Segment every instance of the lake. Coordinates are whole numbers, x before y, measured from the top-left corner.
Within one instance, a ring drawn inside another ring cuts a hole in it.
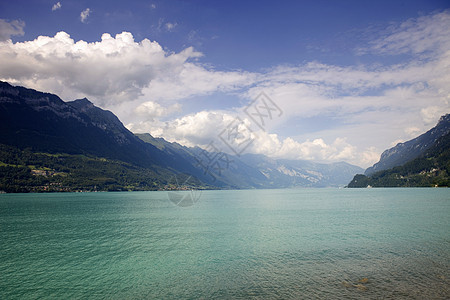
[[[42,298],[65,299],[223,299],[315,299],[445,299],[450,297],[450,190],[425,188],[374,189],[309,189],[208,191],[196,192],[195,204],[187,207],[177,206],[171,200],[169,192],[79,193],[45,194],[0,194],[0,299],[33,299]]]

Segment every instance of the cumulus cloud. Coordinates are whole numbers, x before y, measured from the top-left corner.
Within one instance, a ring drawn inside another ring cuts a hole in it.
[[[86,23],[87,22],[87,18],[88,18],[91,12],[90,8],[87,8],[81,12],[80,15],[80,19],[82,23]]]
[[[285,158],[309,160],[324,162],[337,162],[344,161],[365,166],[370,165],[377,161],[379,157],[379,153],[372,147],[365,148],[360,151],[354,146],[347,142],[348,141],[344,138],[337,137],[334,141],[327,143],[321,138],[310,140],[300,143],[291,138],[287,138],[282,141],[277,141],[279,145],[277,149],[276,156]]]
[[[161,106],[158,102],[148,101],[143,103],[136,107],[137,108],[133,111],[137,114],[144,117],[145,120],[154,120],[155,118],[159,118],[167,116],[175,112],[180,112],[181,108],[181,105],[177,103],[173,105],[166,107]]]
[[[61,2],[59,2],[55,3],[52,7],[52,11],[57,11],[55,10],[61,9],[62,5],[61,6]]]
[[[155,124],[155,128],[148,128],[153,135],[158,136],[158,130],[166,138],[171,141],[176,141],[188,146],[194,146],[199,145],[204,147],[209,144],[212,140],[217,138],[218,133],[224,129],[234,118],[234,116],[226,112],[216,111],[202,111],[197,113],[188,115],[160,124]]]
[[[153,79],[163,77],[167,74],[176,73],[178,69],[182,69],[188,59],[197,57],[201,54],[189,47],[179,53],[166,53],[158,43],[146,39],[136,43],[131,33],[124,32],[113,37],[109,34],[103,34],[100,42],[89,43],[82,41],[75,42],[66,32],[59,32],[53,37],[41,36],[32,41],[16,43],[6,41],[0,44],[0,58],[3,62],[0,71],[0,78],[8,81],[21,83],[31,87],[54,92],[68,99],[87,96],[92,98],[101,104],[132,100],[142,95],[142,89],[148,86]]]
[[[157,137],[163,137],[172,142],[178,142],[187,146],[199,146],[205,148],[212,142],[221,151],[234,154],[240,150],[232,147],[240,145],[242,142],[249,141],[244,153],[254,153],[267,155],[271,157],[292,159],[311,160],[322,162],[329,162],[346,161],[357,164],[370,165],[377,161],[379,154],[373,147],[364,149],[360,151],[354,146],[347,142],[345,138],[337,138],[328,144],[320,138],[298,142],[290,137],[280,138],[278,134],[271,133],[261,130],[247,118],[241,115],[238,120],[243,121],[238,124],[237,134],[227,135],[228,130],[232,133],[230,126],[236,119],[238,115],[222,111],[203,111],[185,116],[167,122],[143,122],[139,124],[131,123],[126,126],[134,132],[148,132]]]
[[[0,44],[0,59],[4,62],[0,71],[1,79],[56,93],[66,99],[88,96],[98,104],[111,104],[116,102],[131,101],[141,96],[152,101],[171,101],[188,98],[195,95],[205,95],[218,91],[227,92],[236,90],[254,83],[258,75],[243,71],[217,71],[212,68],[191,61],[203,55],[189,47],[178,53],[166,52],[159,43],[145,39],[137,43],[131,33],[124,32],[113,37],[106,33],[102,35],[101,41],[89,43],[82,40],[75,42],[66,32],[59,32],[54,37],[40,36],[36,40],[14,43],[8,40]]]
[[[0,19],[0,42],[9,40],[12,36],[21,36],[25,35],[23,30],[25,26],[25,22],[18,20],[13,20],[11,21],[3,19]]]

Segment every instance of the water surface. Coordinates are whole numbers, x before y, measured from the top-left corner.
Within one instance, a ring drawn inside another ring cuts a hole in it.
[[[34,299],[39,298],[70,299],[159,299],[202,298],[309,299],[313,298],[328,299],[344,298],[357,299],[449,299],[450,266],[450,191],[446,189],[292,189],[280,190],[204,191],[194,206],[178,207],[168,200],[167,192],[28,194],[0,194],[0,299]]]

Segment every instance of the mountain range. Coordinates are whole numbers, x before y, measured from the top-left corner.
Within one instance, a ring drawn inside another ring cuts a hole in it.
[[[450,186],[450,113],[441,117],[437,125],[425,133],[407,142],[398,144],[394,147],[383,152],[379,161],[371,167],[366,170],[364,174],[357,174],[347,187],[396,187],[421,186],[425,187],[430,186]]]
[[[343,162],[328,164],[317,163],[309,161],[299,160],[274,159],[263,155],[253,154],[245,154],[240,157],[234,156],[229,156],[230,163],[228,167],[221,171],[220,179],[228,183],[232,186],[239,186],[242,188],[271,188],[302,187],[315,187],[344,186],[343,182],[344,178],[351,177],[362,168]],[[194,163],[204,150],[197,147],[193,148],[184,147],[176,143],[170,143],[161,138],[154,138],[149,134],[136,134],[139,138],[157,147],[165,150],[171,152],[183,153],[186,160],[190,161]]]
[[[219,188],[267,188],[344,186],[354,175],[364,170],[344,162],[324,164],[307,161],[275,159],[263,155],[245,154],[239,157],[220,152],[209,152],[198,147],[190,148],[145,134],[134,134],[128,130],[112,112],[97,107],[86,98],[65,102],[55,95],[21,87],[16,87],[4,82],[0,82],[0,191],[13,192],[120,190],[152,190],[198,188],[204,189]],[[215,158],[215,163],[205,167],[201,162],[202,157]]]

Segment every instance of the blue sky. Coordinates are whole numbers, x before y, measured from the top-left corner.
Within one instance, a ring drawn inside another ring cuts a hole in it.
[[[342,65],[360,63],[372,58],[349,55],[356,43],[363,43],[367,41],[366,33],[372,26],[374,30],[383,28],[391,22],[399,22],[421,15],[430,13],[450,6],[449,1],[356,1],[283,1],[274,5],[274,1],[78,1],[2,1],[0,8],[2,18],[23,20],[26,24],[24,35],[12,37],[16,41],[32,40],[41,35],[53,36],[60,31],[68,32],[74,40],[97,41],[104,32],[114,35],[124,31],[131,32],[137,41],[146,38],[155,40],[168,50],[178,52],[189,46],[194,46],[196,50],[206,54],[204,61],[222,69],[242,69],[253,71],[285,63],[294,64],[315,60]],[[88,7],[91,11],[85,23],[80,22],[80,13]],[[54,11],[50,10],[56,2],[61,3],[61,8]],[[168,29],[167,24],[174,24],[173,29]]]
[[[134,132],[146,132],[188,145],[206,146],[238,115],[249,128],[255,125],[242,111],[263,91],[284,111],[282,117],[272,120],[264,130],[254,128],[254,142],[248,151],[278,157],[329,162],[343,160],[365,167],[375,162],[384,149],[416,136],[434,125],[442,114],[449,112],[449,87],[450,3],[445,1],[309,1],[141,1],[0,1],[0,75],[1,80],[55,93],[67,101],[86,96],[94,103],[117,114],[126,126]]]

